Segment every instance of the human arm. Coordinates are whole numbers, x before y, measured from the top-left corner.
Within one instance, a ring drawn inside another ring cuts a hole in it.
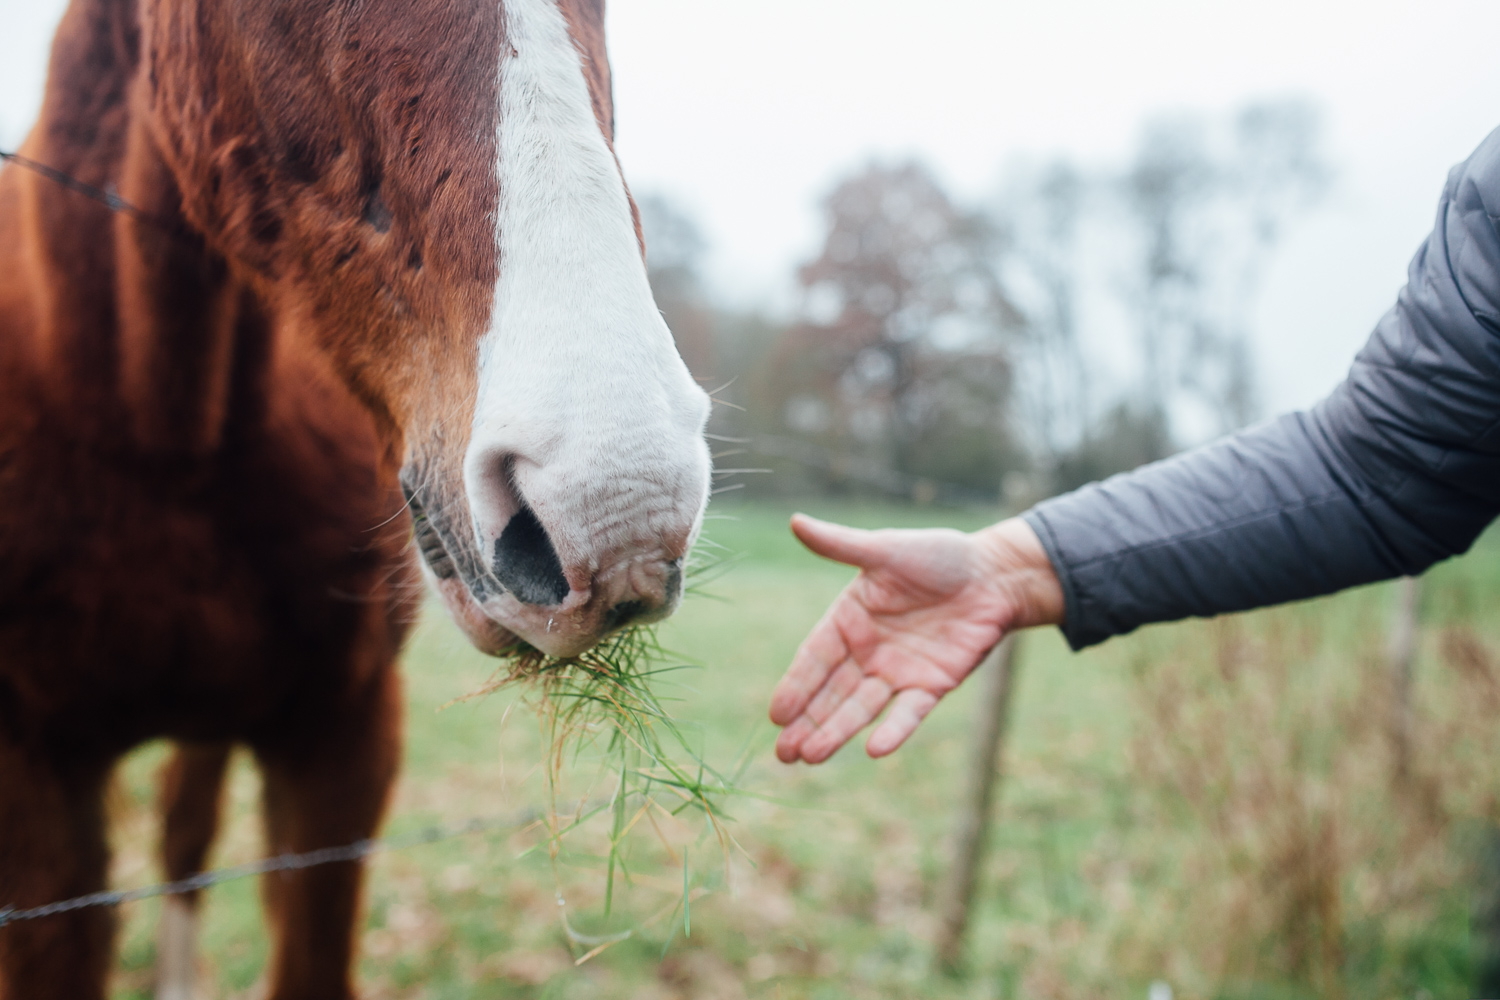
[[[1412,262],[1407,286],[1359,355],[1347,380],[1323,403],[1205,447],[1046,502],[1023,515],[1031,540],[1010,523],[1005,538],[1052,596],[1024,614],[1007,588],[984,584],[978,576],[1006,573],[1004,557],[958,561],[978,575],[951,589],[923,586],[910,597],[921,614],[888,613],[876,598],[903,594],[899,573],[922,562],[888,561],[864,570],[808,638],[773,698],[772,719],[786,727],[776,747],[782,760],[822,761],[893,700],[896,704],[867,747],[876,757],[898,747],[942,695],[960,682],[1005,631],[1033,624],[1059,623],[1077,649],[1144,624],[1279,603],[1421,570],[1468,547],[1500,509],[1500,135],[1497,130],[1448,179],[1433,232]],[[813,550],[859,565],[871,555],[854,548],[839,552],[798,529]],[[943,651],[955,612],[962,641]],[[914,552],[928,541],[903,542]]]
[[[1276,604],[1423,570],[1435,562],[1464,551],[1500,510],[1500,169],[1500,131],[1450,174],[1431,234],[1411,263],[1408,284],[1358,356],[1346,381],[1312,411],[1288,415],[1199,449],[1040,504],[1024,516],[1048,550],[1066,595],[1066,637],[1076,649],[1131,630],[1141,624]]]

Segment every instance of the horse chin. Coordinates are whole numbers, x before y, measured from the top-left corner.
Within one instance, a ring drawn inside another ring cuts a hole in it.
[[[587,593],[573,593],[556,609],[534,608],[523,605],[506,595],[480,603],[458,577],[438,578],[423,561],[423,571],[441,597],[449,613],[476,649],[490,655],[504,654],[524,642],[550,655],[561,657],[577,656],[591,648],[600,639],[596,629],[579,627],[577,607],[587,602]]]
[[[581,655],[598,643],[604,631],[598,616],[589,605],[589,592],[572,591],[562,603],[555,607],[541,607],[523,604],[507,594],[492,597],[477,607],[492,621],[496,622],[510,634],[549,655],[563,658]]]
[[[475,647],[486,654],[495,655],[514,647],[522,639],[519,635],[487,614],[458,577],[437,578],[423,560],[423,571],[438,592],[451,616]]]

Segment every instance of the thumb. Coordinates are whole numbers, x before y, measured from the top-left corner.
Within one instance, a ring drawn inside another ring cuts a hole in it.
[[[799,513],[792,515],[791,528],[798,539],[811,551],[828,559],[863,568],[874,568],[883,564],[889,558],[889,546],[878,533],[823,521]]]

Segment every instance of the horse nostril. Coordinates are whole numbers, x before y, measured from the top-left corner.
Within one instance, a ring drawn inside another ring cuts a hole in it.
[[[627,600],[616,605],[607,613],[605,623],[606,631],[613,631],[627,625],[634,619],[640,616],[648,610],[647,602],[640,600]]]
[[[517,598],[526,604],[553,605],[561,603],[570,589],[557,555],[544,528],[529,508],[524,507],[512,517],[495,544],[494,575]]]

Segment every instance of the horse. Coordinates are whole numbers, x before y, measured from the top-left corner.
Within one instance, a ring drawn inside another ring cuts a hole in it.
[[[0,169],[0,905],[29,907],[102,889],[108,865],[103,795],[114,763],[146,739],[176,742],[162,785],[166,874],[175,879],[201,868],[214,828],[228,747],[248,746],[263,776],[265,835],[270,852],[305,851],[369,838],[379,826],[400,757],[401,695],[396,662],[426,579],[477,648],[497,653],[523,642],[558,657],[579,654],[614,629],[668,615],[681,599],[683,560],[699,531],[708,494],[707,398],[683,364],[649,291],[638,215],[614,153],[611,83],[600,0],[72,0],[54,39],[42,112],[13,162]],[[278,873],[263,881],[272,945],[267,977],[272,1000],[351,998],[362,868],[353,862]],[[114,918],[100,907],[0,927],[0,998],[97,1000],[105,995]],[[164,912],[160,996],[188,995],[195,903],[183,897]]]

